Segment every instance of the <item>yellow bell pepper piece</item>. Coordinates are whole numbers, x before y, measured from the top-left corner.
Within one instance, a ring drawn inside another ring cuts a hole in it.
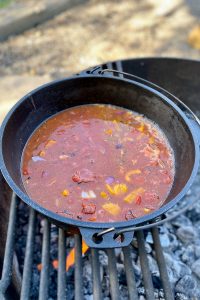
[[[100,194],[101,197],[105,199],[109,197],[108,196],[106,192],[102,191]]]
[[[45,149],[49,148],[50,147],[56,143],[56,141],[54,140],[50,140],[46,142],[48,143],[45,144]]]
[[[116,184],[114,187],[115,194],[117,195],[122,194],[127,192],[127,188],[126,184]]]
[[[140,125],[137,129],[138,131],[143,132],[144,132],[145,127],[144,123],[140,123]]]
[[[109,213],[113,215],[117,215],[119,214],[121,209],[120,208],[118,204],[115,204],[111,202],[107,202],[109,203],[105,203],[103,206],[102,204],[102,208],[108,212]]]
[[[128,189],[126,184],[116,184],[112,187],[108,184],[106,184],[106,186],[109,192],[113,195],[119,195],[127,192]]]
[[[106,132],[105,133],[108,135],[112,135],[113,132],[112,129],[108,129],[104,131]]]
[[[136,198],[138,195],[144,193],[145,189],[141,187],[139,188],[138,188],[134,190],[130,193],[124,198],[124,201],[128,203],[132,203]]]
[[[131,180],[131,178],[129,178],[133,175],[136,175],[141,174],[141,170],[137,169],[133,169],[135,170],[130,170],[130,171],[126,173],[125,177],[126,181],[130,182]]]
[[[106,184],[106,187],[110,193],[110,194],[115,195],[115,192],[113,188],[108,184]]]
[[[67,196],[69,195],[69,192],[66,188],[64,191],[63,189],[62,195],[66,197]]]

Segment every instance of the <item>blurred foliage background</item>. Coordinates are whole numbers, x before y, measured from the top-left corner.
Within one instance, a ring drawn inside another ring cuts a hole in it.
[[[64,77],[88,67],[107,61],[135,57],[156,56],[179,57],[199,59],[200,51],[200,6],[198,0],[142,0],[138,1],[128,0],[119,1],[107,0],[81,0],[77,1],[71,0],[71,5],[64,11],[49,20],[16,35],[12,35],[6,40],[0,42],[0,120],[12,105],[23,95],[35,87],[53,79]],[[34,12],[39,11],[46,6],[60,2],[55,0],[43,0],[39,1],[27,0],[0,0],[0,30],[3,19],[11,20],[24,14],[28,11]]]

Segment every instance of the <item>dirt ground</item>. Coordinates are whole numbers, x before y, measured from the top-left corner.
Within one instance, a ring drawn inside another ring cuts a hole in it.
[[[108,0],[104,1],[90,0],[86,4],[80,5],[66,11],[49,21],[8,40],[0,43],[0,119],[15,102],[24,94],[36,86],[53,79],[63,77],[80,70],[106,61],[132,57],[159,56],[194,58],[199,59],[200,51],[188,42],[188,37],[193,28],[200,23],[200,8],[199,1],[193,0],[144,0],[136,1],[130,0],[116,1]]]

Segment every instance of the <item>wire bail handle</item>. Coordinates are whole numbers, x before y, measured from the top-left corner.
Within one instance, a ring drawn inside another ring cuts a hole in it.
[[[165,215],[160,216],[153,220],[152,223],[149,223],[145,225],[139,226],[134,226],[122,229],[117,231],[116,234],[119,235],[123,233],[133,231],[137,231],[147,229],[164,224],[165,222],[170,221],[186,211],[189,207],[194,205],[195,200],[190,200],[187,205],[182,209],[168,217]],[[157,85],[137,76],[129,73],[117,70],[111,69],[101,69],[101,67],[96,67],[89,73],[94,74],[99,68],[98,74],[100,75],[104,75],[104,73],[114,73],[123,75],[133,78],[138,81],[142,83],[147,83],[153,87],[160,90],[165,90]],[[187,105],[179,99],[167,91],[168,94],[173,96],[180,105],[187,111],[191,114],[194,119],[198,124],[200,127],[200,121],[199,119]],[[98,233],[97,234],[98,237],[102,236],[105,234],[116,230],[115,226],[110,228],[106,229]]]

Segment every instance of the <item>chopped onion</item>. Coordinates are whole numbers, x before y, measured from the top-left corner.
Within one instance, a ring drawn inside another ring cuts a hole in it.
[[[90,198],[96,198],[96,194],[91,190],[90,189],[89,194]]]
[[[111,176],[110,176],[106,178],[105,182],[108,184],[112,184],[115,180],[115,178]]]
[[[83,191],[81,192],[81,196],[82,198],[89,199],[96,198],[96,194],[91,190],[87,192]]]
[[[39,156],[33,156],[32,159],[34,162],[41,161],[45,161],[45,159]]]

